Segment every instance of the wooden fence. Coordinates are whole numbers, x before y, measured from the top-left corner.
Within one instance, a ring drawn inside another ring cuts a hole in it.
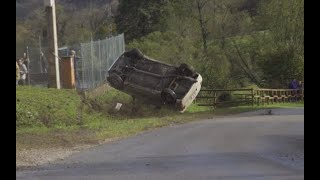
[[[229,106],[250,105],[254,106],[255,105],[261,105],[273,103],[290,102],[304,101],[304,89],[299,90],[285,89],[202,89],[199,93],[195,101],[199,106],[213,106],[214,108],[219,107]]]

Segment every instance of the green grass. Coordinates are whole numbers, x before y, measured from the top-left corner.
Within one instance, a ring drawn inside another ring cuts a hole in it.
[[[300,107],[305,105],[302,103],[294,103],[276,104],[264,106],[244,106],[228,108],[219,108],[214,110],[210,107],[200,106],[193,104],[187,109],[185,113],[180,113],[167,108],[158,109],[149,105],[137,104],[133,105],[131,97],[121,92],[109,87],[103,87],[101,90],[87,93],[86,98],[81,109],[81,99],[75,90],[61,90],[31,87],[18,87],[16,91],[16,101],[17,107],[16,112],[17,116],[16,123],[16,145],[17,149],[47,147],[67,146],[68,147],[80,144],[95,144],[102,140],[120,138],[136,134],[143,131],[173,124],[178,124],[201,119],[211,118],[218,115],[226,115],[255,110],[270,108]],[[113,110],[117,102],[124,104],[119,112]],[[81,123],[79,120],[79,112],[82,112]]]
[[[19,86],[16,91],[16,124],[17,128],[22,127],[27,127],[44,126],[48,127],[55,126],[66,126],[74,124],[76,119],[76,112],[77,108],[80,103],[80,99],[77,94],[75,90],[64,90],[58,91],[55,89],[47,89],[35,87]]]
[[[197,106],[196,104],[192,104],[192,106],[191,104],[185,112],[189,113],[204,112],[212,111],[212,107],[206,106]]]

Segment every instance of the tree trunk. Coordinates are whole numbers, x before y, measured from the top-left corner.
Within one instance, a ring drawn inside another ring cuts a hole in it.
[[[207,54],[207,38],[208,34],[206,22],[203,14],[203,8],[206,3],[207,2],[203,2],[200,0],[197,1],[197,6],[199,18],[198,20],[199,20],[201,30],[202,38],[203,43],[204,53]]]

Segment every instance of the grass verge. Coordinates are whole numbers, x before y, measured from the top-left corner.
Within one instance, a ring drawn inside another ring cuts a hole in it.
[[[170,125],[184,123],[197,120],[210,118],[217,116],[227,115],[256,110],[270,108],[277,108],[300,107],[305,105],[302,103],[287,103],[253,107],[249,106],[245,106],[229,108],[213,109],[209,107],[198,106],[194,104],[184,113],[176,112],[166,108],[158,109],[152,106],[148,106],[141,104],[137,104],[133,105],[131,97],[110,87],[104,86],[87,94],[85,99],[81,99],[77,92],[72,90],[60,90],[30,87],[18,87],[16,91],[16,101],[17,107],[16,112],[17,116],[16,123],[16,145],[17,151],[25,149],[60,147],[73,147],[77,145],[97,144],[107,139],[116,139],[134,135],[143,131]],[[117,103],[122,103],[122,108],[118,111],[114,111],[114,108]]]

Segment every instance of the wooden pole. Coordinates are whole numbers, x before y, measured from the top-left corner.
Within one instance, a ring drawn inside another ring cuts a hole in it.
[[[49,82],[48,87],[51,88],[55,88],[60,89],[60,77],[59,66],[58,49],[57,34],[56,19],[55,4],[55,0],[44,0],[45,7],[48,25],[48,53],[49,51],[48,58],[48,78]]]
[[[254,89],[252,87],[251,92],[251,101],[253,107],[254,105]]]

